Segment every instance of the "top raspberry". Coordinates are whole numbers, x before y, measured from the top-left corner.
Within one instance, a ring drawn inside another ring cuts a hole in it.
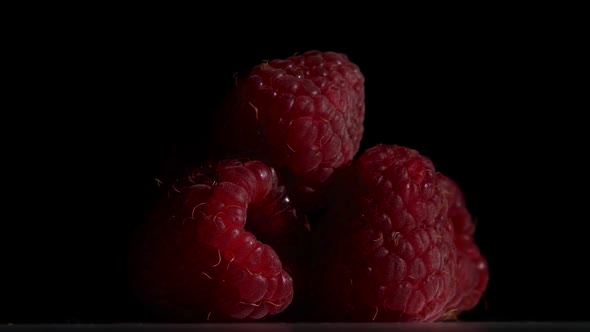
[[[296,200],[304,206],[317,198],[310,198],[335,170],[349,162],[358,151],[363,132],[363,124],[365,111],[364,94],[364,77],[359,68],[342,53],[311,51],[282,60],[274,60],[257,65],[247,75],[238,78],[230,98],[225,105],[216,129],[218,148],[233,155],[247,154],[267,161],[287,178]]]

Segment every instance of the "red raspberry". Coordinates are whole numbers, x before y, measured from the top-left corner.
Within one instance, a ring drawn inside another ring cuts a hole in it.
[[[486,259],[482,256],[479,249],[474,240],[475,225],[469,212],[466,207],[464,196],[459,187],[455,182],[446,176],[438,173],[440,187],[446,192],[449,203],[449,217],[454,225],[455,235],[454,241],[457,248],[457,291],[454,297],[448,305],[448,312],[455,315],[474,308],[481,299],[482,295],[486,288],[489,278],[488,267]]]
[[[455,293],[456,250],[453,241],[453,226],[447,216],[447,199],[438,185],[436,172],[431,161],[414,150],[399,146],[377,145],[364,152],[353,164],[337,177],[337,196],[318,227],[317,248],[314,270],[317,275],[316,293],[322,317],[327,315],[330,320],[379,321],[433,321],[440,318]]]
[[[218,163],[197,168],[188,176],[175,182],[134,238],[130,262],[131,284],[140,300],[157,315],[165,319],[199,321],[204,320],[258,319],[284,311],[291,303],[294,291],[292,278],[285,266],[295,261],[299,241],[303,241],[308,234],[308,230],[292,208],[285,194],[285,187],[279,186],[277,176],[273,169],[259,161],[225,160]],[[258,239],[252,232],[261,235]]]
[[[282,174],[287,175],[291,191],[299,206],[308,209],[320,204],[316,192],[335,170],[348,163],[358,151],[364,128],[363,124],[365,111],[364,94],[364,77],[359,68],[342,53],[311,51],[300,55],[293,56],[283,60],[274,60],[257,65],[244,77],[239,78],[220,116],[216,131],[218,135],[216,150],[224,150],[232,156],[241,155],[253,156],[268,162]]]

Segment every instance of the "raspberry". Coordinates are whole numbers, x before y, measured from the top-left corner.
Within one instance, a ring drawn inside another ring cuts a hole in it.
[[[456,278],[457,284],[457,291],[454,297],[448,305],[449,312],[457,314],[474,308],[480,300],[487,286],[489,278],[488,267],[486,259],[482,256],[479,249],[474,240],[475,225],[469,212],[466,207],[464,196],[456,182],[445,175],[438,173],[440,187],[446,192],[449,203],[449,217],[454,225],[455,234],[454,241],[457,248],[457,274]]]
[[[229,156],[252,156],[267,162],[285,176],[298,207],[309,211],[321,205],[318,190],[334,171],[351,161],[358,150],[364,129],[363,125],[365,109],[364,96],[364,77],[359,68],[343,54],[331,52],[310,51],[303,54],[263,63],[252,68],[247,75],[239,78],[220,114],[216,129],[218,136],[215,149],[224,151]]]
[[[235,159],[210,163],[196,169],[173,184],[136,234],[130,256],[130,282],[139,300],[158,316],[165,319],[193,321],[214,320],[259,319],[282,312],[291,304],[294,294],[292,277],[288,271],[289,265],[296,262],[298,242],[304,241],[309,232],[302,220],[292,208],[283,186],[279,185],[277,176],[274,170],[262,162]],[[261,238],[254,237],[258,232]]]
[[[433,321],[439,319],[445,312],[448,303],[455,294],[456,249],[453,240],[453,226],[447,216],[448,206],[447,199],[438,185],[437,174],[431,161],[414,150],[404,147],[392,145],[377,145],[367,150],[337,177],[337,187],[335,200],[323,217],[314,238],[314,246],[317,250],[314,265],[318,311],[330,320],[377,321]]]

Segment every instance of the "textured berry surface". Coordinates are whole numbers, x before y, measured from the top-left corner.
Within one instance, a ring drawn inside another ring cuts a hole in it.
[[[367,150],[348,168],[337,176],[339,185],[336,200],[322,220],[313,244],[317,250],[314,257],[315,289],[318,313],[327,320],[380,321],[432,321],[441,318],[455,293],[456,250],[453,241],[453,226],[447,217],[448,209],[447,199],[438,185],[436,172],[430,160],[411,149],[392,145],[378,145]]]
[[[464,196],[459,187],[455,182],[446,176],[438,173],[440,187],[446,192],[449,203],[449,217],[453,224],[455,233],[454,241],[457,248],[457,274],[456,278],[457,286],[457,290],[456,294],[449,304],[448,309],[450,313],[459,313],[474,308],[480,300],[487,286],[489,277],[487,261],[482,255],[474,240],[475,225],[469,212],[466,207]]]
[[[301,207],[319,205],[316,192],[335,170],[349,162],[358,151],[363,132],[363,124],[365,111],[364,94],[364,77],[359,68],[342,53],[312,51],[284,59],[271,60],[254,67],[247,75],[236,79],[236,85],[221,114],[216,130],[218,137],[216,143],[218,148],[234,155],[245,154],[267,161],[289,180],[290,189]]]
[[[225,160],[200,167],[173,184],[136,235],[130,255],[130,267],[131,285],[140,300],[160,318],[176,321],[182,320],[193,321],[246,319],[255,320],[284,311],[290,304],[294,296],[293,280],[278,252],[288,260],[296,256],[297,242],[309,234],[307,229],[295,212],[285,194],[285,188],[279,186],[277,176],[273,169],[259,161],[236,160]],[[260,234],[268,243],[261,242],[252,232]]]

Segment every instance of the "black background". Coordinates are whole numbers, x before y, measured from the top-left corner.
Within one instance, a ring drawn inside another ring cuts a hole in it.
[[[373,28],[352,19],[330,20],[321,15],[317,21],[266,16],[262,18],[220,16],[200,23],[210,14],[203,12],[191,20],[127,17],[117,20],[94,18],[89,25],[84,16],[66,24],[55,21],[32,29],[14,55],[22,60],[20,81],[35,89],[24,94],[6,129],[17,130],[7,138],[7,164],[14,169],[5,174],[11,197],[3,223],[10,231],[4,233],[7,259],[0,270],[5,277],[0,322],[105,322],[146,320],[127,292],[124,277],[124,251],[129,230],[140,221],[155,187],[155,178],[166,178],[204,158],[211,115],[236,73],[269,59],[282,58],[313,49],[346,53],[365,73],[366,105],[365,133],[360,150],[378,143],[397,144],[413,147],[431,158],[439,170],[456,179],[464,191],[470,211],[478,220],[476,239],[490,264],[490,282],[485,299],[474,311],[463,316],[467,320],[586,320],[589,291],[586,269],[587,173],[585,138],[586,126],[578,112],[586,110],[577,104],[581,43],[574,37],[577,21],[558,22],[546,17],[524,22],[521,17],[473,17],[468,20],[415,21],[400,23],[368,19],[381,25]]]

